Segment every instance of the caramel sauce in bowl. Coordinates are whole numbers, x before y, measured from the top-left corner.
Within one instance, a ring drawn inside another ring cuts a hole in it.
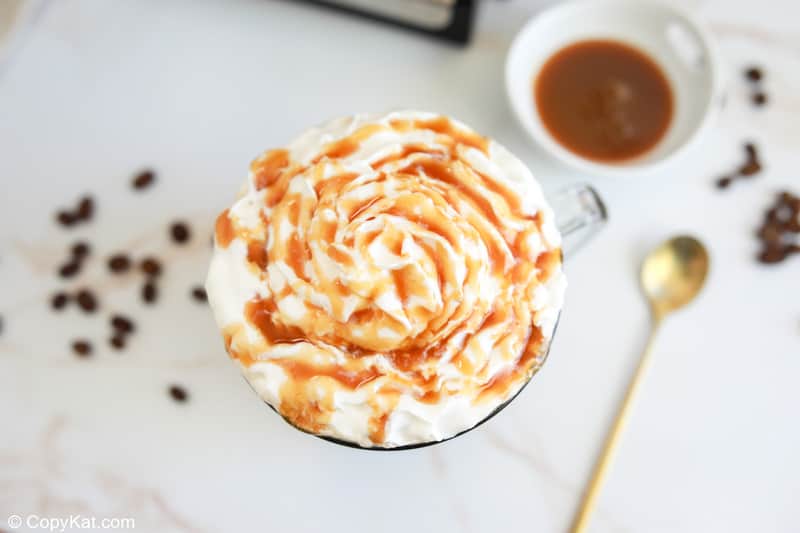
[[[717,53],[707,32],[699,22],[673,6],[645,1],[614,0],[576,1],[556,4],[534,16],[516,36],[507,56],[505,78],[508,99],[516,118],[532,140],[550,156],[569,166],[595,175],[624,176],[642,175],[663,168],[698,142],[721,106],[721,89]]]

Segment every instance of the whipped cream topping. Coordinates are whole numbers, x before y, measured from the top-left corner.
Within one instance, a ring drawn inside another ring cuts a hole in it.
[[[217,219],[214,253],[205,287],[228,352],[257,393],[297,428],[367,446],[393,447],[445,439],[474,426],[517,392],[541,364],[561,306],[566,283],[561,267],[560,237],[542,191],[528,169],[502,146],[479,135],[460,122],[430,113],[405,110],[380,116],[361,115],[338,119],[307,131],[283,149],[269,150],[254,161],[238,200]]]

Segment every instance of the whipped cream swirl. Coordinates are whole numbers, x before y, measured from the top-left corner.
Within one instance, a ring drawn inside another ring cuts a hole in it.
[[[239,199],[217,219],[214,252],[206,290],[229,352],[257,393],[299,429],[368,446],[392,447],[445,439],[473,426],[516,393],[541,364],[562,303],[565,281],[561,268],[560,237],[539,186],[525,166],[499,144],[480,136],[460,122],[431,113],[404,111],[378,116],[358,116],[338,119],[306,132],[285,148],[267,151],[254,161]]]

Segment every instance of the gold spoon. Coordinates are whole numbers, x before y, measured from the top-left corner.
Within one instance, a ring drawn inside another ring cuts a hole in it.
[[[617,444],[629,418],[632,406],[651,361],[651,348],[662,319],[672,312],[691,302],[703,286],[709,267],[709,257],[704,245],[694,238],[687,236],[679,236],[666,241],[648,255],[644,260],[640,274],[642,287],[650,305],[653,321],[651,332],[639,365],[629,384],[628,389],[596,465],[571,529],[571,533],[583,533],[586,529]]]

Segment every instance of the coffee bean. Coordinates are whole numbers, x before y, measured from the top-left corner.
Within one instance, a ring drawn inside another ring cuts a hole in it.
[[[125,339],[123,335],[118,333],[114,335],[109,339],[109,344],[116,350],[120,350],[124,348],[126,343]]]
[[[143,285],[142,289],[141,296],[144,302],[148,304],[154,304],[158,297],[158,292],[157,287],[153,281],[148,281]]]
[[[57,292],[52,296],[51,301],[51,307],[55,310],[60,310],[65,307],[69,300],[69,295],[63,292]]]
[[[770,264],[783,261],[790,255],[796,254],[800,248],[796,234],[800,233],[800,196],[795,196],[787,191],[779,195],[777,201],[766,211],[763,223],[756,233],[762,242],[763,247],[757,258],[760,262]]]
[[[84,220],[89,220],[93,217],[94,211],[94,201],[92,197],[87,195],[81,198],[78,204],[76,213],[79,219]]]
[[[128,318],[122,315],[113,315],[110,322],[112,327],[119,332],[124,333],[131,333],[135,330],[135,326],[133,322]]]
[[[90,290],[86,289],[82,289],[77,292],[76,297],[76,301],[83,311],[88,313],[92,313],[96,311],[98,304],[97,300],[95,296]]]
[[[760,164],[756,160],[751,160],[742,165],[739,169],[739,173],[743,176],[749,177],[754,175],[760,172],[762,168]]]
[[[148,257],[143,259],[140,265],[141,270],[148,276],[152,278],[159,276],[162,272],[162,267],[160,262],[156,259],[152,257]]]
[[[207,296],[206,292],[204,288],[199,286],[195,286],[191,292],[192,296],[196,301],[201,302],[207,302]]]
[[[169,388],[169,393],[173,400],[180,403],[185,403],[188,399],[188,393],[182,386],[176,385],[171,385]]]
[[[63,265],[59,269],[59,276],[63,278],[70,278],[74,276],[79,273],[81,266],[79,263],[73,260]]]
[[[756,82],[761,81],[763,77],[763,72],[759,67],[751,66],[745,70],[745,76],[749,81]]]
[[[744,145],[745,152],[748,160],[758,160],[757,148],[754,143],[748,142]]]
[[[72,343],[72,348],[76,355],[83,358],[87,357],[91,354],[92,350],[92,346],[88,341],[84,340],[77,340]]]
[[[78,221],[76,217],[72,212],[62,210],[57,213],[56,219],[61,226],[69,227],[73,225]]]
[[[170,226],[170,231],[173,241],[179,244],[182,244],[186,242],[190,239],[190,231],[188,227],[185,223],[181,222],[175,222]]]
[[[90,245],[84,241],[80,241],[75,243],[71,249],[73,257],[82,259],[89,255],[91,251]]]
[[[155,175],[154,171],[148,169],[141,172],[134,177],[131,183],[132,187],[137,190],[142,190],[152,185],[155,180]]]
[[[768,98],[766,94],[762,92],[757,92],[752,95],[752,100],[753,104],[759,107],[766,105]]]
[[[717,180],[716,184],[718,188],[723,189],[729,187],[733,180],[733,178],[731,177],[726,176],[721,178]]]
[[[112,272],[117,274],[125,272],[129,270],[131,266],[131,260],[127,255],[123,254],[115,254],[109,258],[108,263],[108,267]]]

